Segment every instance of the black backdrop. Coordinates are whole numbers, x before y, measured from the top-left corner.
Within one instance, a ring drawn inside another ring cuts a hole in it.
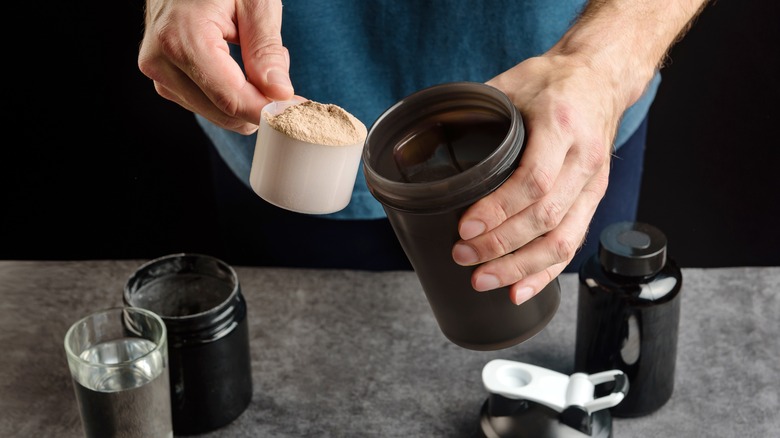
[[[178,251],[197,251],[220,255],[220,240],[217,236],[208,142],[189,113],[157,96],[151,83],[137,70],[136,57],[142,30],[142,1],[136,0],[93,1],[85,2],[59,2],[31,11],[9,11],[9,16],[24,17],[28,32],[6,36],[5,129],[0,166],[0,259],[63,259],[151,258]],[[718,1],[709,5],[685,39],[673,49],[656,102],[651,109],[647,160],[639,218],[666,231],[672,256],[685,268],[780,264],[778,217],[780,212],[780,157],[778,135],[780,90],[778,4],[772,0]]]

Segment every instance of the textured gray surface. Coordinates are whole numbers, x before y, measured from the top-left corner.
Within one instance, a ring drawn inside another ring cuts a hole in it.
[[[491,359],[500,358],[530,363],[565,373],[572,373],[575,333],[576,277],[562,276],[562,305],[551,323],[536,337],[516,347],[496,352],[473,352],[453,345],[441,335],[413,272],[372,272],[251,268],[236,267],[249,308],[254,397],[247,411],[233,423],[203,437],[470,437],[477,428],[480,407],[487,396],[481,381],[481,368]],[[780,267],[765,268],[684,269],[683,297],[675,392],[669,403],[649,417],[614,420],[614,437],[777,437],[780,421]],[[68,325],[94,310],[121,304],[121,291],[125,280],[142,261],[32,262],[0,261],[0,437],[81,437],[82,431],[62,344]]]

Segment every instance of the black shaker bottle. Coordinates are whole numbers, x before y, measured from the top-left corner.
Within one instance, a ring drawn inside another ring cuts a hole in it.
[[[667,255],[667,239],[659,229],[649,224],[634,222],[619,222],[604,229],[600,237],[599,251],[583,263],[579,273],[579,285],[575,364],[576,371],[591,373],[613,369],[622,370],[628,378],[630,387],[626,398],[611,410],[615,417],[636,417],[654,412],[669,400],[673,392],[680,311],[681,271]]]
[[[456,82],[433,86],[410,95],[386,110],[370,128],[363,153],[364,172],[370,192],[383,206],[396,235],[416,273],[443,334],[456,345],[473,350],[497,350],[523,342],[542,330],[556,312],[561,297],[557,278],[532,299],[518,307],[509,300],[508,287],[486,292],[476,292],[471,286],[470,277],[475,268],[459,266],[452,260],[452,247],[458,239],[458,220],[468,207],[500,186],[517,167],[524,146],[525,132],[521,114],[504,93],[486,84],[470,82]]]

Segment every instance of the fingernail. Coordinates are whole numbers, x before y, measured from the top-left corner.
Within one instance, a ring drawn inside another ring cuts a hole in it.
[[[268,84],[273,85],[277,85],[293,89],[292,88],[292,85],[288,75],[282,71],[277,69],[268,70],[267,79]]]
[[[467,240],[478,236],[484,232],[486,228],[485,224],[481,221],[472,220],[468,220],[461,225],[459,233],[462,239]]]
[[[534,292],[532,288],[528,287],[522,287],[517,290],[514,296],[514,304],[519,305],[527,301],[532,298]]]
[[[478,259],[478,256],[476,252],[471,246],[463,244],[456,244],[453,249],[453,260],[460,265],[471,265],[477,263]]]
[[[499,287],[500,285],[499,279],[493,275],[488,274],[484,274],[478,276],[475,282],[475,289],[478,291],[486,291],[495,289]]]

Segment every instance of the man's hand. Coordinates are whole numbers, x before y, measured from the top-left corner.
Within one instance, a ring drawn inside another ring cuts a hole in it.
[[[486,262],[475,270],[471,285],[479,292],[510,285],[510,299],[518,304],[530,298],[558,275],[573,258],[585,235],[591,218],[607,187],[612,143],[624,106],[614,91],[586,66],[564,56],[544,56],[530,59],[491,80],[488,84],[504,91],[521,111],[526,128],[527,141],[519,167],[506,182],[493,193],[479,201],[467,211],[461,219],[459,231],[463,240],[453,248],[453,259],[460,264],[471,265]]]
[[[510,285],[510,299],[518,305],[531,298],[564,270],[583,242],[591,219],[607,188],[611,153],[618,125],[624,111],[638,100],[672,44],[679,39],[707,0],[614,1],[590,1],[579,19],[555,46],[544,55],[527,60],[487,82],[508,95],[523,115],[526,128],[527,142],[519,167],[501,187],[469,208],[460,220],[459,229],[461,240],[453,246],[452,256],[456,263],[463,265],[479,265],[472,275],[472,285],[476,291],[486,291]]]
[[[203,116],[218,126],[244,134],[250,134],[256,131],[262,107],[272,100],[287,100],[295,94],[289,78],[289,55],[281,40],[281,25],[282,7],[281,0],[147,0],[144,35],[137,62],[140,70],[153,81],[159,95]],[[240,44],[246,75],[229,53],[228,43]]]

